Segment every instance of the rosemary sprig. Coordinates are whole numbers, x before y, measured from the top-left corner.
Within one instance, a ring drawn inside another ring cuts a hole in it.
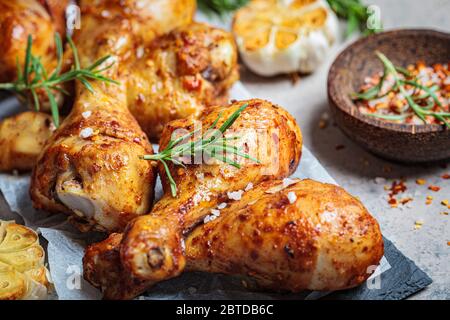
[[[223,16],[236,10],[248,3],[249,0],[197,0],[197,2],[199,9],[206,13],[213,13],[218,15]]]
[[[32,54],[32,36],[28,35],[25,59],[23,71],[17,59],[17,80],[13,82],[0,84],[0,89],[11,91],[28,100],[28,93],[30,93],[36,110],[40,111],[40,104],[37,90],[43,90],[47,96],[50,104],[54,124],[57,128],[60,122],[59,117],[59,110],[56,99],[55,92],[56,91],[66,95],[70,94],[62,87],[63,83],[75,80],[79,80],[91,93],[93,89],[88,80],[97,80],[109,83],[118,84],[118,82],[100,74],[113,66],[114,62],[104,67],[98,68],[111,56],[106,56],[96,61],[90,66],[86,68],[81,68],[79,60],[78,52],[70,36],[66,36],[74,59],[74,66],[67,72],[61,74],[61,70],[63,63],[63,47],[60,35],[56,32],[55,37],[57,64],[53,71],[49,76],[42,63],[40,58]]]
[[[379,32],[383,29],[368,29],[367,22],[370,17],[368,10],[368,6],[362,4],[360,0],[326,0],[334,12],[341,18],[347,20],[347,26],[345,34],[347,38],[349,36],[358,30],[362,32],[364,36],[366,35]]]
[[[435,92],[438,88],[436,86],[428,87],[421,84],[415,79],[401,79],[399,74],[401,73],[408,77],[412,78],[411,74],[406,70],[400,67],[396,67],[385,55],[378,51],[374,52],[383,64],[384,71],[379,83],[375,86],[364,92],[351,94],[351,98],[354,100],[368,100],[377,99],[387,94],[393,90],[399,90],[406,100],[410,109],[426,124],[426,116],[431,116],[440,121],[450,129],[450,124],[447,118],[450,118],[450,112],[440,112],[430,111],[431,107],[435,104],[442,107],[442,105]],[[396,115],[367,114],[367,115],[388,120],[402,120],[408,116],[404,114]],[[380,93],[384,81],[389,74],[392,75],[395,84],[381,96]],[[425,91],[425,94],[418,97],[414,97],[406,92],[404,85],[408,85],[416,88]],[[435,102],[424,107],[417,104],[416,100],[424,99],[430,98]]]
[[[221,117],[221,113],[204,134],[202,134],[200,138],[190,142],[183,142],[196,136],[200,132],[200,128],[191,132],[174,140],[170,141],[165,149],[156,154],[142,156],[142,159],[158,161],[162,163],[170,184],[172,196],[175,197],[177,194],[177,187],[168,167],[167,162],[172,162],[173,164],[185,167],[185,164],[182,159],[184,157],[194,158],[202,153],[238,168],[242,166],[232,158],[226,156],[229,154],[258,162],[260,161],[252,157],[235,146],[228,144],[228,141],[235,141],[239,137],[224,137],[224,132],[230,128],[248,104],[244,104],[237,110],[217,129],[216,126]]]

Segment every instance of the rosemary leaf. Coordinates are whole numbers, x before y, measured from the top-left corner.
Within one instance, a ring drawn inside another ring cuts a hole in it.
[[[59,109],[54,95],[49,88],[45,86],[44,88],[46,92],[49,99],[51,110],[52,115],[55,127],[59,127]]]
[[[347,27],[346,28],[345,36],[348,37],[354,33],[359,27],[360,22],[358,17],[354,12],[350,12],[348,15]]]
[[[32,36],[30,34],[27,39],[27,45],[26,49],[25,62],[23,72],[23,76],[22,76],[26,85],[28,85],[29,79],[29,71],[31,59],[32,40]]]
[[[177,187],[175,182],[171,174],[170,175],[170,171],[166,162],[164,159],[161,159],[160,162],[162,163],[167,174],[168,179],[170,184],[172,196],[175,197],[177,194]]]
[[[223,16],[236,10],[248,3],[249,0],[196,0],[200,10],[206,13],[213,13],[218,15]]]
[[[441,121],[445,124],[447,128],[450,128],[450,123],[444,118],[445,117],[436,113],[434,113],[434,117]]]
[[[223,137],[224,132],[230,128],[248,105],[247,103],[240,107],[227,119],[224,122],[219,129],[215,129],[222,115],[221,112],[212,124],[200,138],[196,138],[196,134],[200,132],[201,128],[192,131],[187,134],[168,142],[167,146],[157,154],[147,155],[140,157],[145,160],[158,161],[162,164],[170,184],[172,197],[175,197],[177,193],[176,183],[170,172],[167,162],[172,162],[173,164],[185,167],[185,164],[179,160],[180,156],[187,157],[195,157],[201,152],[213,158],[237,168],[241,168],[240,164],[227,156],[227,154],[240,157],[254,161],[258,163],[260,161],[252,157],[235,146],[227,145],[227,141],[236,141],[239,137]],[[194,141],[183,142],[194,136]]]
[[[57,57],[57,65],[50,77],[50,79],[53,79],[58,76],[60,72],[62,67],[63,57],[63,47],[61,38],[59,34],[60,33],[55,33],[55,41]]]
[[[80,62],[77,49],[70,36],[66,37],[71,48],[74,61],[74,67],[67,72],[61,73],[63,62],[63,47],[60,35],[56,32],[55,39],[57,63],[55,68],[49,75],[40,58],[32,54],[32,37],[28,35],[23,71],[20,65],[18,57],[16,60],[17,66],[17,80],[9,83],[0,83],[0,89],[11,91],[20,96],[29,100],[29,95],[25,94],[30,92],[36,112],[40,110],[40,101],[36,90],[41,89],[47,94],[53,119],[55,126],[59,127],[59,111],[55,96],[55,92],[59,92],[66,95],[70,94],[62,86],[63,83],[75,80],[79,80],[90,92],[94,92],[94,89],[87,79],[101,81],[107,83],[118,84],[120,83],[101,74],[104,71],[112,67],[114,63],[108,65],[98,69],[110,56],[103,57],[96,61],[88,68],[84,69],[80,67]]]
[[[429,88],[420,84],[415,81],[409,80],[400,80],[401,83],[410,85],[423,90],[429,95],[427,96],[431,96],[436,103],[438,105],[442,107],[442,105],[438,98],[437,97],[434,91],[431,90],[431,88]]]
[[[34,101],[35,109],[37,111],[39,111],[40,107],[39,99],[37,94],[35,90],[33,89],[30,90]]]
[[[72,49],[72,53],[74,60],[74,65],[76,70],[78,70],[82,67],[80,67],[80,62],[77,49],[71,37],[69,36],[67,36],[67,40],[71,49]]]
[[[224,133],[236,120],[240,115],[243,110],[249,105],[247,104],[243,104],[239,109],[230,116],[222,125],[219,130],[222,133]]]
[[[405,115],[390,115],[372,114],[365,114],[365,115],[370,117],[374,117],[387,120],[401,120],[405,119],[410,115],[403,114]]]

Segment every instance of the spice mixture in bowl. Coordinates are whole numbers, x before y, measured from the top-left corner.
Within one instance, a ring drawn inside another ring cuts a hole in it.
[[[450,54],[450,34],[426,29],[402,29],[383,32],[360,39],[350,45],[340,53],[331,66],[328,77],[328,97],[332,114],[337,125],[346,135],[367,150],[381,157],[403,163],[411,163],[445,161],[450,159],[449,62]]]
[[[384,65],[384,71],[365,78],[360,92],[351,95],[355,101],[359,111],[364,114],[397,123],[420,124],[437,124],[450,126],[448,120],[450,116],[449,104],[450,98],[450,63],[436,63],[430,66],[426,65],[424,61],[419,61],[404,68],[395,66],[381,53],[376,53]]]

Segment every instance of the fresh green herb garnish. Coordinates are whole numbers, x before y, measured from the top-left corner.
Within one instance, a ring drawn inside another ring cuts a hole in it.
[[[238,9],[248,3],[249,0],[197,0],[197,2],[199,9],[206,13],[212,13],[216,14],[220,16],[224,16],[225,14],[230,13]]]
[[[384,70],[381,78],[377,85],[364,92],[354,93],[350,96],[354,100],[371,100],[380,98],[395,90],[399,91],[405,99],[410,109],[426,124],[426,116],[431,116],[444,124],[450,129],[450,122],[446,119],[450,118],[450,112],[440,112],[430,111],[431,107],[435,104],[442,107],[442,104],[435,93],[439,88],[436,86],[427,87],[419,83],[417,79],[412,77],[407,70],[396,66],[383,54],[377,51],[375,53],[383,64]],[[366,115],[388,120],[401,120],[406,118],[409,116],[403,112],[398,115],[366,114]],[[388,75],[392,75],[394,82],[393,86],[383,94],[379,94]],[[418,96],[410,96],[404,86],[407,85],[426,92],[422,95]],[[426,106],[419,106],[416,101],[426,99],[431,98],[431,103]],[[400,77],[400,73],[404,75],[409,79],[403,79]]]
[[[114,62],[105,67],[99,68],[110,56],[106,56],[96,61],[90,66],[86,68],[81,68],[77,50],[70,36],[67,36],[68,43],[72,50],[74,61],[74,65],[70,71],[61,74],[63,59],[63,47],[60,35],[56,32],[55,39],[57,58],[57,66],[50,75],[45,69],[39,57],[32,54],[32,36],[28,35],[25,59],[23,71],[17,59],[17,80],[13,82],[0,84],[0,89],[8,90],[17,94],[21,97],[28,100],[27,93],[31,93],[35,110],[40,111],[40,104],[37,92],[40,89],[44,90],[49,100],[54,125],[58,127],[60,122],[59,117],[59,110],[54,92],[57,91],[66,95],[70,94],[62,87],[63,83],[75,80],[79,80],[91,93],[93,89],[88,80],[97,80],[109,83],[119,84],[118,82],[102,75],[102,72],[112,67]]]
[[[377,23],[381,25],[378,28],[368,28],[368,21],[371,17],[369,11],[368,6],[362,4],[360,0],[326,0],[334,12],[341,18],[347,20],[346,36],[349,36],[358,30],[362,32],[365,36],[366,35],[382,31],[381,24],[379,21]]]
[[[227,144],[228,141],[237,140],[239,137],[225,137],[224,134],[226,130],[232,126],[241,113],[249,104],[244,104],[237,110],[217,129],[216,126],[221,117],[221,113],[204,134],[202,134],[200,138],[191,142],[183,142],[199,133],[200,129],[191,132],[174,140],[170,141],[165,149],[156,154],[141,156],[145,160],[152,160],[161,162],[164,168],[170,184],[172,196],[175,197],[177,193],[177,187],[168,167],[167,162],[172,162],[173,164],[185,167],[185,163],[183,163],[182,158],[187,157],[191,158],[200,155],[205,154],[212,158],[214,158],[240,169],[241,165],[231,158],[227,157],[226,154],[229,154],[251,160],[259,163],[259,160],[252,157],[235,146]]]

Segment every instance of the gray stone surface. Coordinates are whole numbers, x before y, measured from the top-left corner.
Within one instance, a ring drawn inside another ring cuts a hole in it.
[[[450,180],[444,180],[440,176],[445,173],[450,173],[450,163],[446,169],[439,165],[427,166],[405,166],[391,163],[375,157],[368,153],[348,139],[331,123],[326,129],[320,129],[318,124],[323,114],[329,112],[326,93],[326,79],[328,69],[337,53],[348,44],[349,40],[336,46],[320,70],[309,76],[303,77],[294,85],[288,77],[278,77],[267,79],[257,77],[244,69],[242,73],[242,81],[249,91],[256,97],[268,99],[285,107],[295,116],[302,129],[305,143],[338,182],[350,192],[360,198],[372,214],[378,219],[384,235],[389,239],[407,256],[416,262],[433,280],[433,285],[410,298],[415,299],[450,299],[450,261],[449,257],[450,247],[447,243],[450,239],[449,216],[440,213],[450,211],[439,203],[446,198],[450,201]],[[445,0],[374,0],[369,2],[380,6],[384,29],[412,27],[426,27],[450,32],[450,0]],[[404,196],[411,195],[414,199],[410,206],[399,209],[393,209],[388,206],[384,186],[401,177],[405,178],[408,189]],[[433,192],[427,189],[431,183],[441,187],[440,192]],[[424,222],[422,228],[415,230],[414,225],[419,219]],[[428,195],[435,197],[431,205],[424,204]],[[424,185],[416,185],[415,180],[421,178],[428,182]],[[386,178],[387,182],[375,183],[375,178]],[[336,146],[345,146],[340,150],[336,150]]]

